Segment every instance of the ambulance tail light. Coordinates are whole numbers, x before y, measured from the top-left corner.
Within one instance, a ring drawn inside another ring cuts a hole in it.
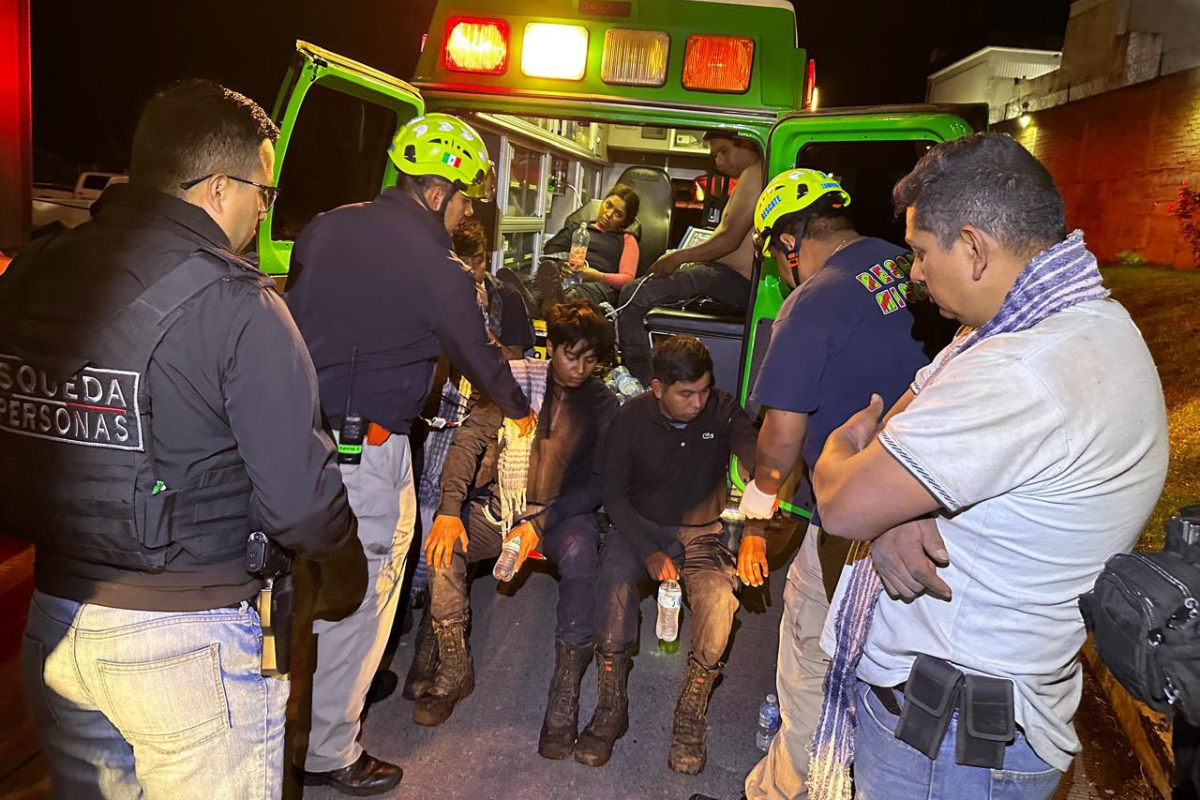
[[[692,35],[686,45],[682,84],[687,90],[729,93],[745,93],[749,87],[753,62],[754,42],[752,38],[718,35]]]
[[[588,50],[588,30],[583,26],[548,23],[531,23],[526,26],[522,43],[521,70],[527,77],[573,80],[581,80],[585,75]]]
[[[803,109],[808,110],[815,110],[816,64],[814,59],[808,59],[804,85]]]
[[[509,51],[509,25],[505,20],[484,19],[455,16],[447,21],[444,48],[444,66],[450,71],[499,75],[507,72]]]
[[[660,87],[665,85],[671,36],[665,32],[611,28],[606,31],[602,63],[602,80],[609,85]]]

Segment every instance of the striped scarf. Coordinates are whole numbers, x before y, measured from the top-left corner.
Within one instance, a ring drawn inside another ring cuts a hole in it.
[[[835,622],[836,643],[826,677],[824,699],[813,741],[813,755],[809,781],[810,800],[850,800],[852,787],[851,771],[857,722],[856,693],[856,672],[882,585],[869,556],[869,544],[856,542],[848,559],[850,572]],[[996,315],[980,328],[960,334],[945,352],[922,385],[927,386],[959,354],[996,335],[1027,330],[1055,314],[1077,304],[1107,298],[1110,292],[1104,287],[1096,259],[1085,247],[1082,232],[1076,230],[1060,243],[1038,255],[1023,269]]]
[[[534,434],[522,437],[515,421],[506,418],[498,433],[500,451],[497,460],[497,486],[499,491],[500,519],[495,519],[490,509],[485,507],[485,515],[489,522],[500,527],[502,535],[506,536],[512,530],[514,523],[527,508],[527,481]],[[540,413],[547,385],[549,362],[542,360],[517,360],[508,362],[513,374],[523,390],[534,412]]]

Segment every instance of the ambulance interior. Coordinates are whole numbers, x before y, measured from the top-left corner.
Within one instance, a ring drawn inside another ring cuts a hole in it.
[[[507,114],[457,111],[484,135],[498,172],[496,202],[475,204],[475,214],[492,236],[492,271],[506,266],[527,279],[533,274],[546,241],[568,223],[594,219],[597,205],[614,183],[625,182],[640,195],[640,212],[630,230],[639,240],[639,275],[666,251],[694,241],[716,225],[734,181],[715,171],[701,129],[656,127],[599,120],[533,118]],[[378,194],[387,167],[387,147],[398,123],[395,112],[371,101],[313,85],[297,119],[280,176],[281,192],[272,222],[275,240],[292,240],[313,216],[343,204],[369,200]],[[903,224],[891,211],[891,186],[910,169],[930,143],[921,141],[855,141],[849,137],[836,141],[811,141],[800,146],[793,163],[835,174],[852,195],[856,221],[861,233],[903,241]]]
[[[733,182],[714,172],[702,131],[590,121],[533,118],[502,114],[458,112],[483,134],[498,171],[495,203],[475,203],[474,213],[490,233],[493,251],[492,270],[507,267],[530,279],[546,241],[565,225],[593,219],[606,191],[618,182],[630,185],[639,194],[640,208],[636,222],[628,230],[639,240],[639,275],[667,250],[675,248],[690,235],[693,241],[714,226]],[[276,240],[292,240],[314,215],[346,203],[363,202],[377,195],[387,166],[386,150],[396,126],[396,115],[385,107],[319,86],[312,87],[297,120],[279,179],[281,189],[271,232]]]

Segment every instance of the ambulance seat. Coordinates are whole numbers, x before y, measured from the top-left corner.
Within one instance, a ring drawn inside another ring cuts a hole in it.
[[[735,396],[738,394],[738,382],[745,322],[744,316],[730,313],[716,315],[688,310],[664,307],[655,307],[648,312],[643,322],[651,347],[663,339],[674,335],[687,334],[696,336],[707,346],[713,359],[714,382],[717,387]]]
[[[641,230],[639,240],[640,253],[638,271],[639,276],[644,275],[655,261],[664,254],[668,246],[674,205],[674,190],[666,170],[654,167],[637,166],[627,168],[615,182],[630,186],[639,196],[640,205],[637,219]]]

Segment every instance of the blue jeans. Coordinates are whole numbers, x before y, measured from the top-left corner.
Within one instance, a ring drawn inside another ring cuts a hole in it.
[[[26,695],[49,764],[54,796],[71,800],[157,798],[165,800],[266,799],[281,796],[285,713],[289,682],[260,675],[261,634],[257,612],[247,602],[236,608],[171,613],[125,610],[81,603],[35,592],[22,642],[21,654]]]
[[[858,681],[858,722],[854,768],[855,800],[1050,800],[1063,774],[1034,754],[1021,731],[1006,749],[1002,770],[962,766],[955,763],[955,744],[958,715],[951,721],[935,762],[892,735],[899,718],[890,713],[864,682]],[[898,702],[903,706],[903,696],[897,691]]]

